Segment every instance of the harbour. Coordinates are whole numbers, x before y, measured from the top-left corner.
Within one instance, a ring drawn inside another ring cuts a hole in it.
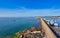
[[[0,0],[0,38],[60,38],[60,0]]]

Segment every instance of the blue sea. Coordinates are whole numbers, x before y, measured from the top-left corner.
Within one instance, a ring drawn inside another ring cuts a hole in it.
[[[1,37],[11,35],[17,32],[22,31],[28,29],[30,29],[32,27],[40,28],[40,20],[37,20],[36,17],[0,17],[0,37],[3,36]],[[56,20],[56,21],[60,27],[60,18],[45,18],[51,20]]]
[[[3,37],[4,36],[11,35],[17,32],[22,31],[28,29],[30,29],[32,27],[37,27],[38,28],[39,27],[40,29],[40,21],[38,19],[37,21],[35,17],[0,17],[0,38],[2,36]]]

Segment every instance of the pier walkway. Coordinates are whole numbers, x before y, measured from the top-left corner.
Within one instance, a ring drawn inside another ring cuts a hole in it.
[[[46,20],[45,20],[42,18],[40,18],[42,30],[42,33],[45,33],[45,37],[48,38],[60,38],[60,29],[50,26],[47,24]]]

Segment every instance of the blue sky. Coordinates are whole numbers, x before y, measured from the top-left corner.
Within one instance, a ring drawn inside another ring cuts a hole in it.
[[[0,17],[23,17],[36,16],[55,16],[56,14],[56,16],[60,15],[60,0],[0,0]]]

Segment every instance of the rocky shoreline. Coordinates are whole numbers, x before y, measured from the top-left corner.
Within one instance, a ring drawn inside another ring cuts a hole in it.
[[[43,38],[44,36],[41,31],[43,29],[39,28],[33,27],[30,29],[28,29],[21,32],[17,32],[16,35],[20,36],[17,38]]]

